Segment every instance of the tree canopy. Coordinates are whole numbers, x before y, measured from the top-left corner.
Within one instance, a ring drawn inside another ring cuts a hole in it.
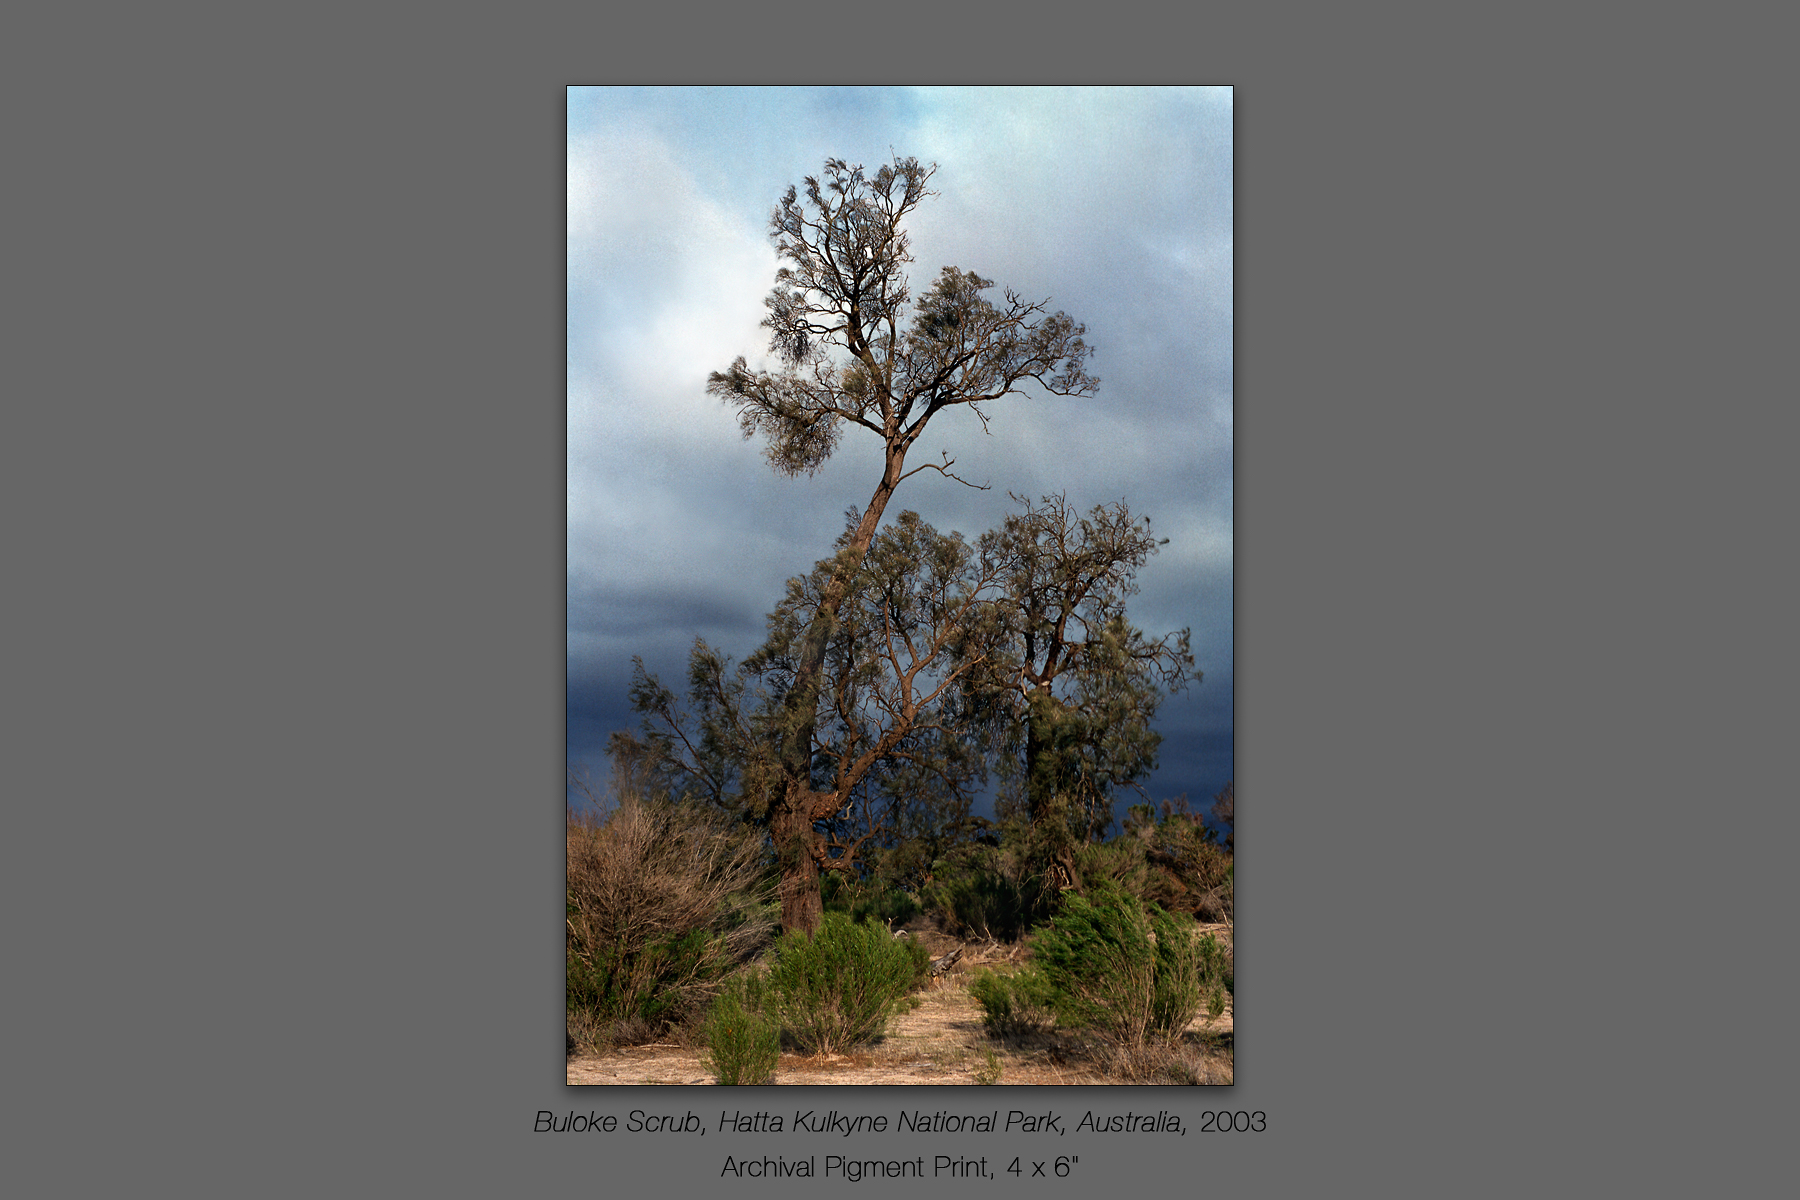
[[[986,779],[986,763],[974,733],[979,714],[966,700],[990,665],[992,642],[981,633],[993,626],[1001,567],[956,534],[942,534],[908,511],[877,535],[859,565],[840,612],[828,623],[817,709],[795,718],[787,705],[825,589],[840,568],[841,551],[790,582],[787,595],[770,615],[768,641],[737,668],[698,638],[690,656],[687,708],[637,661],[631,700],[644,719],[641,734],[615,733],[612,755],[670,793],[733,810],[759,825],[777,823],[788,792],[772,749],[796,723],[809,739],[807,788],[831,798],[832,809],[814,808],[801,847],[783,846],[787,854],[804,853],[823,870],[849,870],[864,850],[913,827],[966,820],[972,797]]]
[[[735,408],[745,437],[764,436],[770,465],[785,475],[812,474],[831,456],[847,424],[881,436],[890,454],[904,458],[934,415],[952,406],[969,405],[986,425],[983,405],[1019,390],[1028,380],[1059,396],[1092,395],[1100,383],[1084,370],[1089,353],[1083,324],[1006,289],[1001,307],[983,296],[995,282],[949,265],[914,306],[903,267],[912,261],[903,219],[926,198],[935,168],[898,158],[869,177],[862,167],[828,159],[823,179],[807,176],[804,195],[791,186],[771,216],[772,237],[783,265],[765,302],[771,350],[782,364],[777,372],[752,370],[744,357],[709,377],[708,390]],[[916,467],[947,473],[953,461],[946,451],[943,462]]]
[[[789,582],[786,595],[769,615],[767,640],[738,667],[698,638],[690,656],[686,706],[637,662],[631,700],[644,719],[641,734],[614,734],[613,757],[662,791],[718,806],[772,830],[786,870],[802,857],[820,871],[857,872],[875,850],[919,875],[945,846],[973,828],[971,804],[994,767],[1032,823],[1058,826],[1044,844],[1064,847],[1100,834],[1111,821],[1111,795],[1153,769],[1159,737],[1150,726],[1163,693],[1195,678],[1185,630],[1152,640],[1126,620],[1126,598],[1136,592],[1135,573],[1158,544],[1122,502],[1076,517],[1060,495],[1016,513],[972,544],[956,533],[941,534],[911,510],[877,533],[855,568],[837,614],[820,622],[827,589],[839,574],[860,514],[850,513],[836,553]],[[776,747],[806,737],[806,795],[816,798],[805,827],[781,824],[792,796]],[[820,683],[812,709],[795,714],[791,697],[815,636],[820,638]],[[935,849],[923,858],[905,847],[923,836]]]
[[[1010,801],[1026,810],[1034,823],[1046,821],[1056,806],[1078,820],[1082,837],[1097,836],[1111,821],[1110,797],[1116,788],[1132,786],[1155,767],[1160,737],[1150,726],[1163,696],[1198,681],[1187,628],[1153,639],[1127,620],[1127,600],[1138,592],[1136,575],[1161,544],[1151,533],[1149,518],[1133,516],[1124,501],[1097,506],[1084,516],[1073,512],[1063,494],[1038,501],[1012,496],[1023,508],[982,539],[983,553],[1004,564],[1005,604],[1000,610],[994,668],[1007,682],[986,699],[999,728],[1001,777],[1010,784]]]

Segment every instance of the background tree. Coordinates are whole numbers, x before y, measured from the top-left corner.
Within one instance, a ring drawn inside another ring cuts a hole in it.
[[[995,629],[1000,640],[985,678],[1002,683],[988,698],[1006,791],[1003,800],[1026,811],[1034,827],[1066,822],[1081,841],[1101,836],[1112,821],[1111,795],[1154,769],[1161,737],[1150,727],[1163,696],[1198,680],[1187,629],[1153,639],[1127,621],[1126,600],[1139,591],[1134,577],[1159,546],[1147,518],[1134,518],[1124,502],[1097,506],[1085,517],[1073,514],[1064,495],[1045,496],[1039,505],[1014,495],[1023,508],[982,539],[983,553],[1004,564],[1006,601]]]
[[[1223,845],[1229,850],[1234,848],[1235,803],[1234,794],[1234,781],[1228,781],[1220,793],[1215,796],[1215,800],[1209,811],[1214,820],[1223,831]]]
[[[909,476],[927,468],[953,478],[951,456],[907,470],[907,456],[935,414],[966,404],[987,427],[985,404],[1021,390],[1028,383],[1057,396],[1092,395],[1099,382],[1086,373],[1085,328],[1060,311],[1049,315],[1046,302],[1028,302],[1008,288],[999,306],[983,295],[994,283],[955,266],[944,267],[930,289],[913,304],[904,267],[911,261],[903,221],[928,195],[934,168],[898,157],[871,176],[840,159],[827,160],[822,178],[806,177],[804,194],[791,186],[771,215],[771,235],[783,264],[764,304],[778,371],[751,370],[744,357],[709,377],[708,391],[735,407],[745,437],[763,435],[771,467],[785,474],[813,473],[828,459],[846,427],[862,428],[883,441],[881,476],[805,609],[807,626],[785,645],[775,673],[785,688],[773,760],[780,773],[779,792],[769,798],[768,820],[780,845],[809,846],[810,865],[794,864],[782,887],[784,928],[816,929],[821,909],[817,883],[825,852],[811,840],[815,823],[834,820],[848,799],[841,790],[813,786],[814,729],[828,649],[846,596],[895,490]]]

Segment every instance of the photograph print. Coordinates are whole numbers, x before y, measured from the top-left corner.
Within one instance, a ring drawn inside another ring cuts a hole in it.
[[[567,1081],[573,1084],[1228,1084],[1234,1081],[1233,428],[1233,93],[1229,87],[775,88],[571,87],[567,110]]]

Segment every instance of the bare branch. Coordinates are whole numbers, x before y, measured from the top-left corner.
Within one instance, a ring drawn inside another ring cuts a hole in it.
[[[941,464],[925,463],[900,476],[901,481],[923,470],[935,470],[947,477],[955,480],[977,490],[991,490],[991,485],[978,485],[966,480],[955,474],[948,469],[955,462],[946,451],[941,453],[945,461]]]

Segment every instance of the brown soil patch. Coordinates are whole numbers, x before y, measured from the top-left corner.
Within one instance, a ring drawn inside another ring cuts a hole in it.
[[[850,1053],[814,1057],[784,1050],[775,1072],[775,1085],[953,1085],[977,1083],[979,1073],[991,1073],[988,1056],[991,1051],[1000,1066],[999,1085],[1116,1084],[1126,1081],[1107,1074],[1065,1034],[1001,1042],[988,1037],[982,1027],[980,1007],[967,990],[968,977],[983,967],[1018,960],[1018,948],[970,944],[961,961],[939,985],[920,993],[921,1007],[894,1018],[883,1040]],[[658,1043],[569,1058],[566,1081],[572,1085],[714,1085],[714,1079],[701,1064],[705,1047]],[[1185,1039],[1192,1045],[1210,1044],[1221,1059],[1231,1044],[1233,1021],[1231,1010],[1210,1024],[1204,1016],[1191,1025]],[[955,940],[926,935],[934,955],[954,946]],[[1203,929],[1229,937],[1227,926],[1207,926]]]

